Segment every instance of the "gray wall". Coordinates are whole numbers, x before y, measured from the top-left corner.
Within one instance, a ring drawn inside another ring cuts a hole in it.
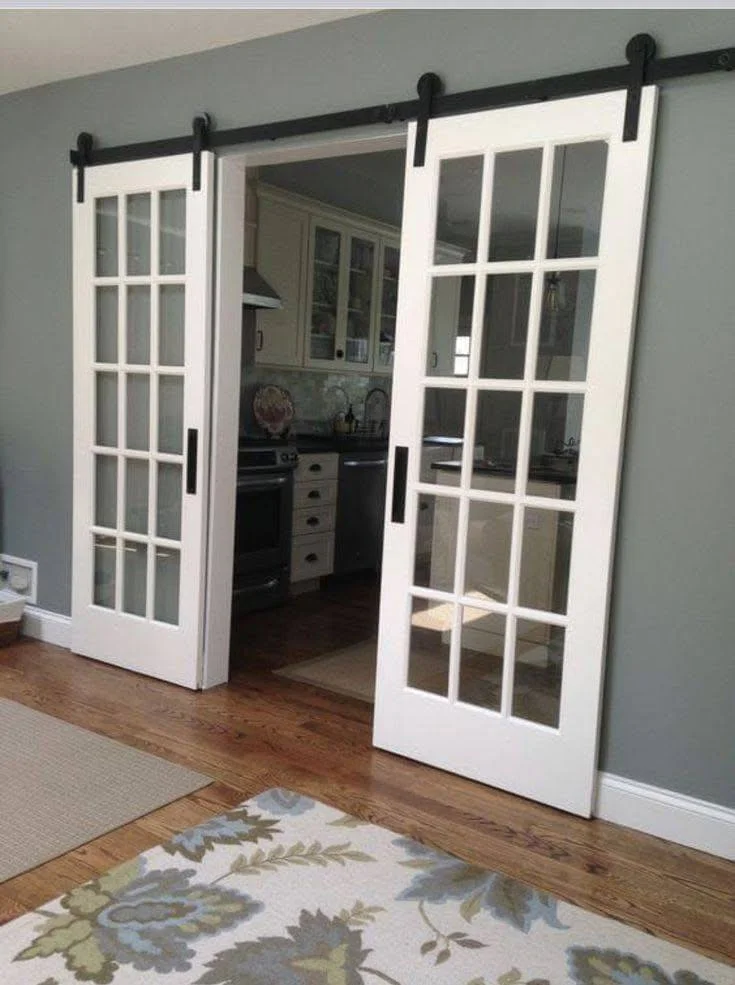
[[[69,147],[79,129],[88,129],[107,144],[187,133],[193,112],[207,108],[224,127],[411,97],[418,76],[429,68],[442,74],[449,91],[618,63],[630,35],[647,29],[657,37],[662,55],[735,44],[734,11],[397,11],[381,13],[225,49],[10,95],[0,99],[0,470],[3,550],[39,561],[40,605],[66,613],[70,605],[72,458],[72,358]],[[726,75],[668,83],[662,99],[620,515],[601,763],[608,771],[735,806],[733,684],[735,661],[735,526],[732,515],[735,463],[732,422],[735,399],[733,163],[735,156],[735,77]]]

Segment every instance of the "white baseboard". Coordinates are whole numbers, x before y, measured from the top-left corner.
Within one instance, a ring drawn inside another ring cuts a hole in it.
[[[25,609],[22,622],[21,632],[25,635],[69,649],[71,640],[71,617],[46,610],[29,604]]]
[[[735,860],[735,810],[685,795],[600,771],[595,816],[731,860]]]

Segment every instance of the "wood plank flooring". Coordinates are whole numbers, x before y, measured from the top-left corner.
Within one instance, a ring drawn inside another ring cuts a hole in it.
[[[0,650],[0,695],[214,776],[214,784],[0,886],[0,922],[11,919],[197,822],[271,786],[282,785],[454,853],[477,864],[505,872],[591,910],[611,916],[721,960],[735,964],[735,864],[601,821],[586,821],[370,748],[370,705],[277,678],[265,670],[240,668],[230,684],[202,693],[194,693],[84,659],[47,644],[26,640]]]

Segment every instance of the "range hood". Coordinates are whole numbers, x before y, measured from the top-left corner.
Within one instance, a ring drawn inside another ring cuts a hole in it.
[[[242,305],[253,308],[280,309],[283,305],[281,299],[275,291],[256,270],[254,266],[244,266],[243,271],[243,288]]]

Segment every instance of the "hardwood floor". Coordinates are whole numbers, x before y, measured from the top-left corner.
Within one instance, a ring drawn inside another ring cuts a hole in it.
[[[287,786],[402,833],[453,852],[479,865],[498,869],[584,907],[610,916],[735,965],[735,864],[601,821],[586,821],[370,748],[370,706],[279,678],[263,670],[238,669],[231,684],[198,694],[79,658],[62,649],[27,639],[0,651],[0,695],[214,776],[214,784],[0,886],[0,921],[11,919],[177,832],[274,784]]]

